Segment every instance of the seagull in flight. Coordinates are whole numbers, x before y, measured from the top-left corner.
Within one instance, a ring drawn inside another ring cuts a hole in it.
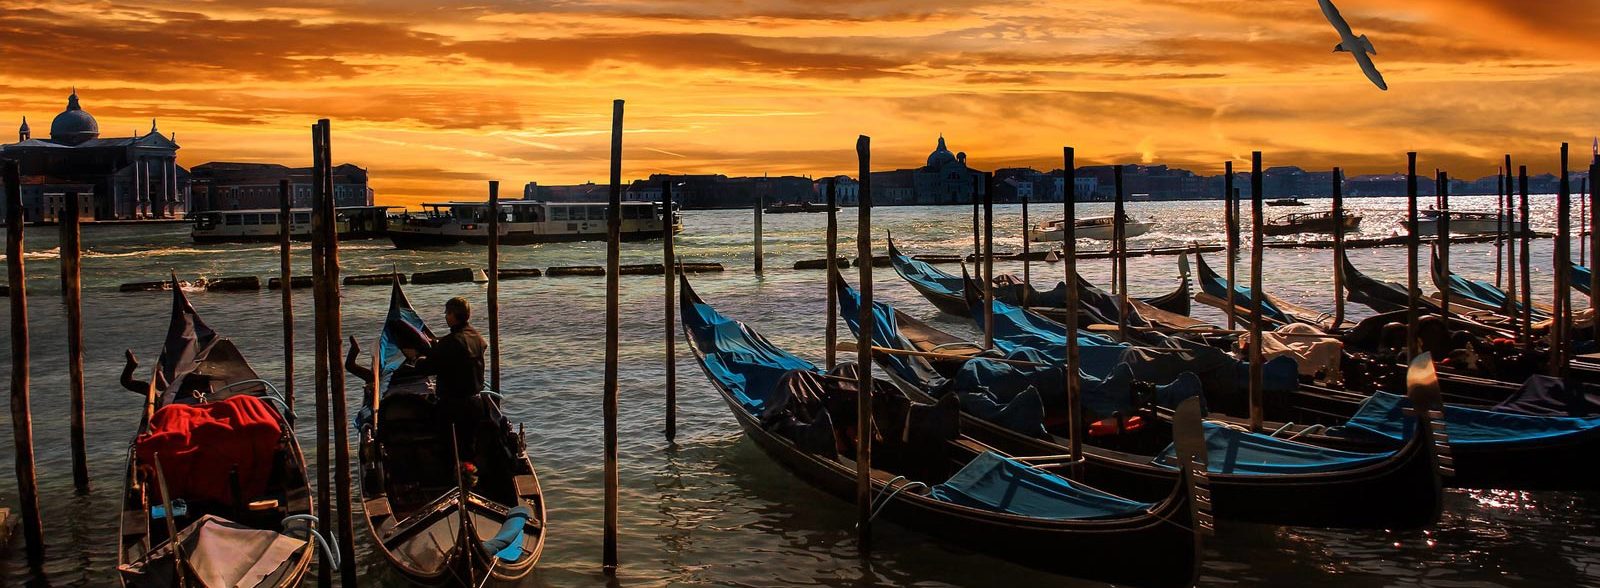
[[[1325,16],[1341,36],[1341,42],[1334,48],[1334,52],[1346,52],[1351,53],[1369,80],[1381,90],[1387,91],[1387,85],[1370,56],[1378,53],[1365,35],[1356,36],[1331,0],[1317,0]]]

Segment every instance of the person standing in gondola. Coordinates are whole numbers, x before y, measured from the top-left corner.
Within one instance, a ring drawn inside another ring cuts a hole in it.
[[[450,330],[449,334],[439,338],[427,350],[403,349],[407,358],[415,362],[418,373],[434,376],[437,395],[442,416],[455,425],[457,445],[463,464],[467,464],[474,456],[476,434],[483,414],[481,392],[484,388],[485,352],[488,344],[470,323],[471,311],[468,301],[460,296],[448,300],[445,306],[446,321]]]

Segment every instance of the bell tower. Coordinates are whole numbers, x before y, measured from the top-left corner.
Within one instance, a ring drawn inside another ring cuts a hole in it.
[[[19,130],[19,137],[18,141],[21,142],[28,141],[31,137],[31,131],[25,116],[24,115]]]

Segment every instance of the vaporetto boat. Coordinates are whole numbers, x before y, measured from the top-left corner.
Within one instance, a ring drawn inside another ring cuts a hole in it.
[[[500,202],[499,242],[504,245],[518,245],[549,242],[592,240],[604,240],[607,236],[607,204],[513,200]],[[447,246],[464,243],[482,245],[488,242],[489,205],[484,202],[423,203],[421,212],[408,212],[392,219],[387,233],[396,247],[404,249]],[[622,206],[621,239],[626,240],[643,240],[661,237],[664,216],[661,202],[625,202]],[[670,213],[674,233],[682,231],[681,216],[675,205]]]

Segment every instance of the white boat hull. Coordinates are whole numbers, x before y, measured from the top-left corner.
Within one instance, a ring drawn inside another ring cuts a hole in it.
[[[1100,225],[1091,227],[1082,227],[1075,229],[1075,236],[1080,239],[1111,240],[1114,229],[1113,225]],[[1063,232],[1058,229],[1046,230],[1030,229],[1028,233],[1030,242],[1060,242],[1063,238]],[[1148,233],[1153,227],[1153,223],[1132,221],[1124,224],[1127,238],[1132,238]]]

